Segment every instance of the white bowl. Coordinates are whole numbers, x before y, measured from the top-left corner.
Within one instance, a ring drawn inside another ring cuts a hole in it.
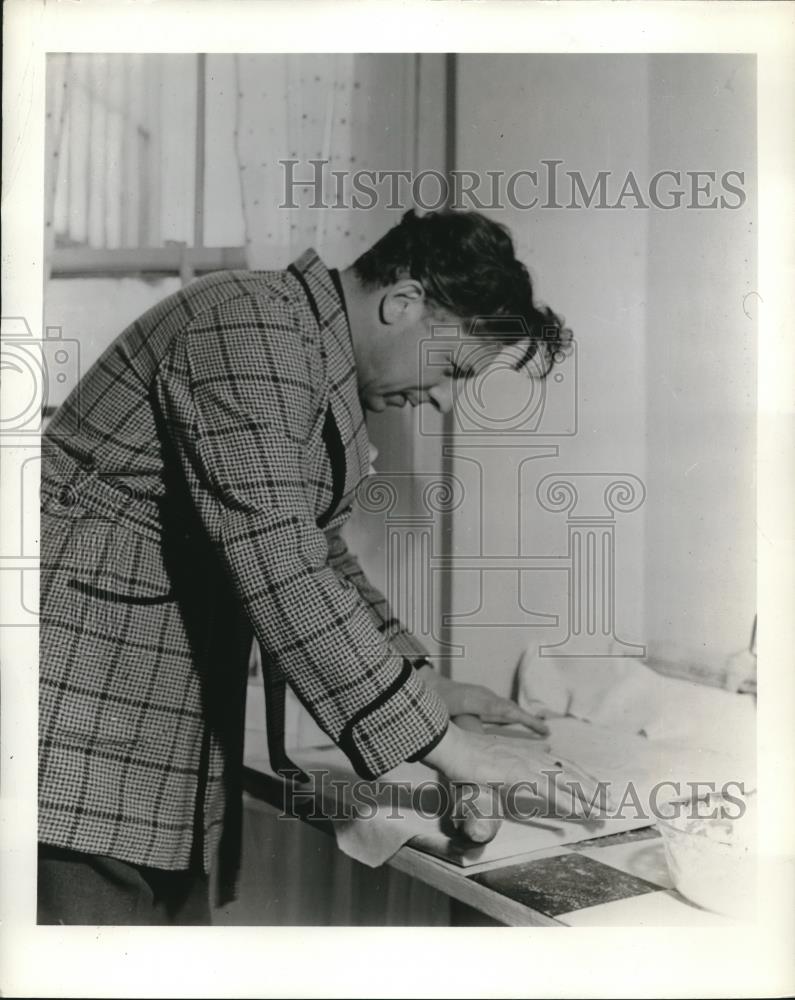
[[[668,867],[675,888],[687,899],[706,909],[732,917],[753,920],[756,914],[756,820],[755,797],[743,799],[742,816],[736,798],[727,801],[718,793],[696,803],[680,803],[680,814],[670,819],[658,819],[656,825],[661,834]]]

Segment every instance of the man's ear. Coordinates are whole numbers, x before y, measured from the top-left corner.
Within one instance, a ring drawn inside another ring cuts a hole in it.
[[[408,278],[400,280],[386,289],[379,302],[379,317],[382,323],[389,326],[398,324],[407,319],[419,318],[424,308],[425,302],[425,294],[422,285],[414,279]],[[412,316],[413,311],[417,316]]]

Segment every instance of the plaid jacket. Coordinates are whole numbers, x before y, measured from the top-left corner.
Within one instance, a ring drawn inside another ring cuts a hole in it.
[[[449,721],[443,703],[417,678],[409,659],[425,652],[390,616],[385,599],[370,586],[340,536],[357,485],[369,470],[368,444],[346,314],[332,277],[312,250],[284,272],[224,272],[205,277],[159,303],[119,336],[53,418],[43,441],[40,669],[40,841],[166,869],[181,869],[201,860],[207,870],[217,848],[234,857],[239,820],[245,690],[252,633],[262,649],[269,706],[269,729],[278,736],[286,681],[363,776],[376,777],[404,759],[419,759],[441,738]]]

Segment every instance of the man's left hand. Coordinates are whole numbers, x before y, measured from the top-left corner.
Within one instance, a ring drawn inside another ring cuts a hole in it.
[[[549,735],[548,727],[542,719],[523,710],[516,702],[500,696],[485,686],[466,683],[460,683],[441,677],[428,665],[424,665],[417,673],[426,685],[434,690],[445,704],[452,719],[458,716],[474,716],[483,723],[500,724],[521,723],[534,735],[540,738]]]

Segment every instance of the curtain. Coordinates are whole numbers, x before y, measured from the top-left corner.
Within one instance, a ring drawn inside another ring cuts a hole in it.
[[[342,199],[336,198],[338,182],[331,176],[331,171],[380,170],[410,170],[414,167],[415,145],[415,56],[400,54],[329,54],[273,55],[240,55],[235,57],[237,92],[235,134],[249,268],[258,269],[282,268],[311,245],[330,266],[346,265],[398,220],[403,212],[380,201],[375,207],[354,209],[350,204],[350,178],[345,179]],[[285,169],[279,160],[299,160],[293,171],[296,180],[316,177],[309,160],[325,160],[323,198],[326,204],[343,203],[346,207],[313,208],[314,188],[294,189],[292,200],[298,207],[278,207],[291,201],[285,197]]]

